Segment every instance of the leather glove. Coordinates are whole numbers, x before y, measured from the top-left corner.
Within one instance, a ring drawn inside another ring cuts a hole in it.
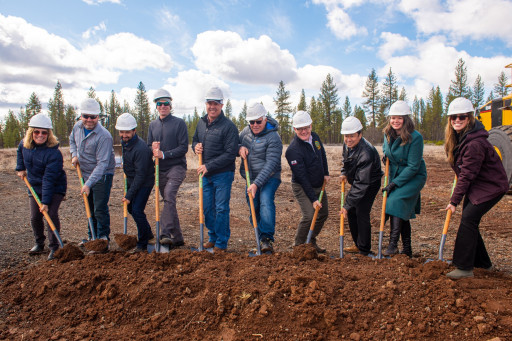
[[[383,164],[386,164],[387,159],[386,155],[383,155],[382,160]]]
[[[395,183],[392,182],[387,185],[387,186],[382,189],[382,192],[387,192],[388,194],[388,196],[391,191],[392,191],[397,187]]]

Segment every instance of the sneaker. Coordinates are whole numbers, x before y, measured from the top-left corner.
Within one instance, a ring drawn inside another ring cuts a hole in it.
[[[260,242],[260,246],[261,252],[273,252],[273,241],[267,238],[263,238]]]
[[[129,252],[132,254],[140,253],[143,252],[147,252],[147,249],[146,248],[136,247]]]
[[[173,244],[172,243],[172,240],[168,237],[163,236],[163,237],[160,238],[160,244],[169,245]]]
[[[473,271],[471,270],[462,270],[457,268],[457,269],[454,270],[446,274],[446,276],[452,279],[457,279],[469,277],[474,277]]]
[[[344,249],[345,252],[350,253],[358,253],[359,251],[358,247],[355,245],[345,248]]]
[[[208,242],[204,244],[203,247],[203,248],[208,249],[213,248],[215,245],[216,244],[212,242]]]
[[[55,250],[50,250],[50,252],[47,258],[48,261],[50,261],[54,259],[55,259],[55,254],[54,256]]]
[[[44,245],[41,245],[37,244],[32,248],[30,249],[28,253],[31,255],[35,255],[40,254],[44,251]]]

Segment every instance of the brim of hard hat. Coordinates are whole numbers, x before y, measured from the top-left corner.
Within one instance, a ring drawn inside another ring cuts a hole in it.
[[[172,98],[170,97],[157,97],[159,98],[155,98],[154,100],[155,104],[158,100],[165,99],[169,99],[167,100],[172,101]]]
[[[136,128],[136,126],[131,128],[119,126],[116,126],[115,129],[121,131],[130,131]]]
[[[313,123],[311,122],[306,124],[301,124],[293,125],[293,128],[301,128],[309,126]]]
[[[474,114],[474,110],[470,111],[460,111],[448,113],[447,112],[447,116],[450,116],[464,114]]]
[[[349,130],[341,130],[341,132],[339,132],[343,135],[353,134],[358,132],[363,129],[361,128],[361,129],[354,130],[356,129]]]
[[[99,115],[101,114],[97,112],[91,112],[87,110],[81,110],[81,114],[94,115],[100,116]]]
[[[248,122],[252,120],[255,120],[262,119],[266,116],[265,115],[262,115],[258,116],[250,116],[246,117],[246,121]]]
[[[223,99],[205,99],[206,104],[208,102],[215,102],[219,104],[223,104]]]

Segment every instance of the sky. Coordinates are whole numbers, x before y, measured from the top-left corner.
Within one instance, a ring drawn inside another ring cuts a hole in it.
[[[468,71],[468,83],[472,86],[478,74],[482,77],[488,95],[503,70],[510,80],[510,71],[503,66],[512,63],[512,19],[512,0],[282,0],[270,1],[230,0],[146,1],[128,0],[0,0],[0,120],[11,109],[17,113],[33,92],[37,94],[45,110],[58,80],[62,85],[65,103],[78,107],[92,85],[102,103],[109,99],[112,89],[121,103],[126,100],[132,107],[139,82],[143,82],[150,100],[157,89],[164,88],[172,93],[174,114],[181,117],[204,110],[204,95],[211,86],[219,86],[232,103],[234,115],[238,114],[245,103],[261,102],[271,114],[275,108],[273,101],[280,81],[284,82],[294,106],[298,104],[300,93],[303,88],[308,102],[313,95],[317,99],[323,81],[330,73],[337,86],[341,107],[347,95],[352,105],[361,104],[365,82],[371,70],[375,69],[381,83],[391,68],[397,78],[399,89],[405,86],[410,104],[415,96],[426,99],[431,88],[439,85],[443,94],[447,93],[458,59],[463,57]]]

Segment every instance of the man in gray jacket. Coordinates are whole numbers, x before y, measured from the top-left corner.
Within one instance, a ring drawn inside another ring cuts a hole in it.
[[[266,116],[267,112],[263,105],[259,103],[255,103],[249,106],[246,119],[250,124],[243,129],[239,136],[240,142],[239,155],[244,159],[248,159],[249,175],[251,180],[251,184],[247,189],[246,199],[249,205],[249,198],[247,194],[251,193],[254,199],[254,207],[258,226],[262,252],[273,252],[273,247],[275,228],[275,193],[281,182],[281,168],[282,142],[278,132],[278,123],[272,118]],[[246,177],[243,161],[240,170],[242,177]]]
[[[99,115],[101,111],[99,104],[94,98],[87,98],[80,104],[81,118],[74,126],[69,138],[72,161],[73,166],[80,165],[81,170],[85,183],[80,193],[86,193],[90,205],[94,231],[97,238],[109,240],[110,230],[110,218],[108,205],[114,172],[115,164],[112,135],[99,123]],[[88,231],[90,240],[92,237],[90,231]]]

